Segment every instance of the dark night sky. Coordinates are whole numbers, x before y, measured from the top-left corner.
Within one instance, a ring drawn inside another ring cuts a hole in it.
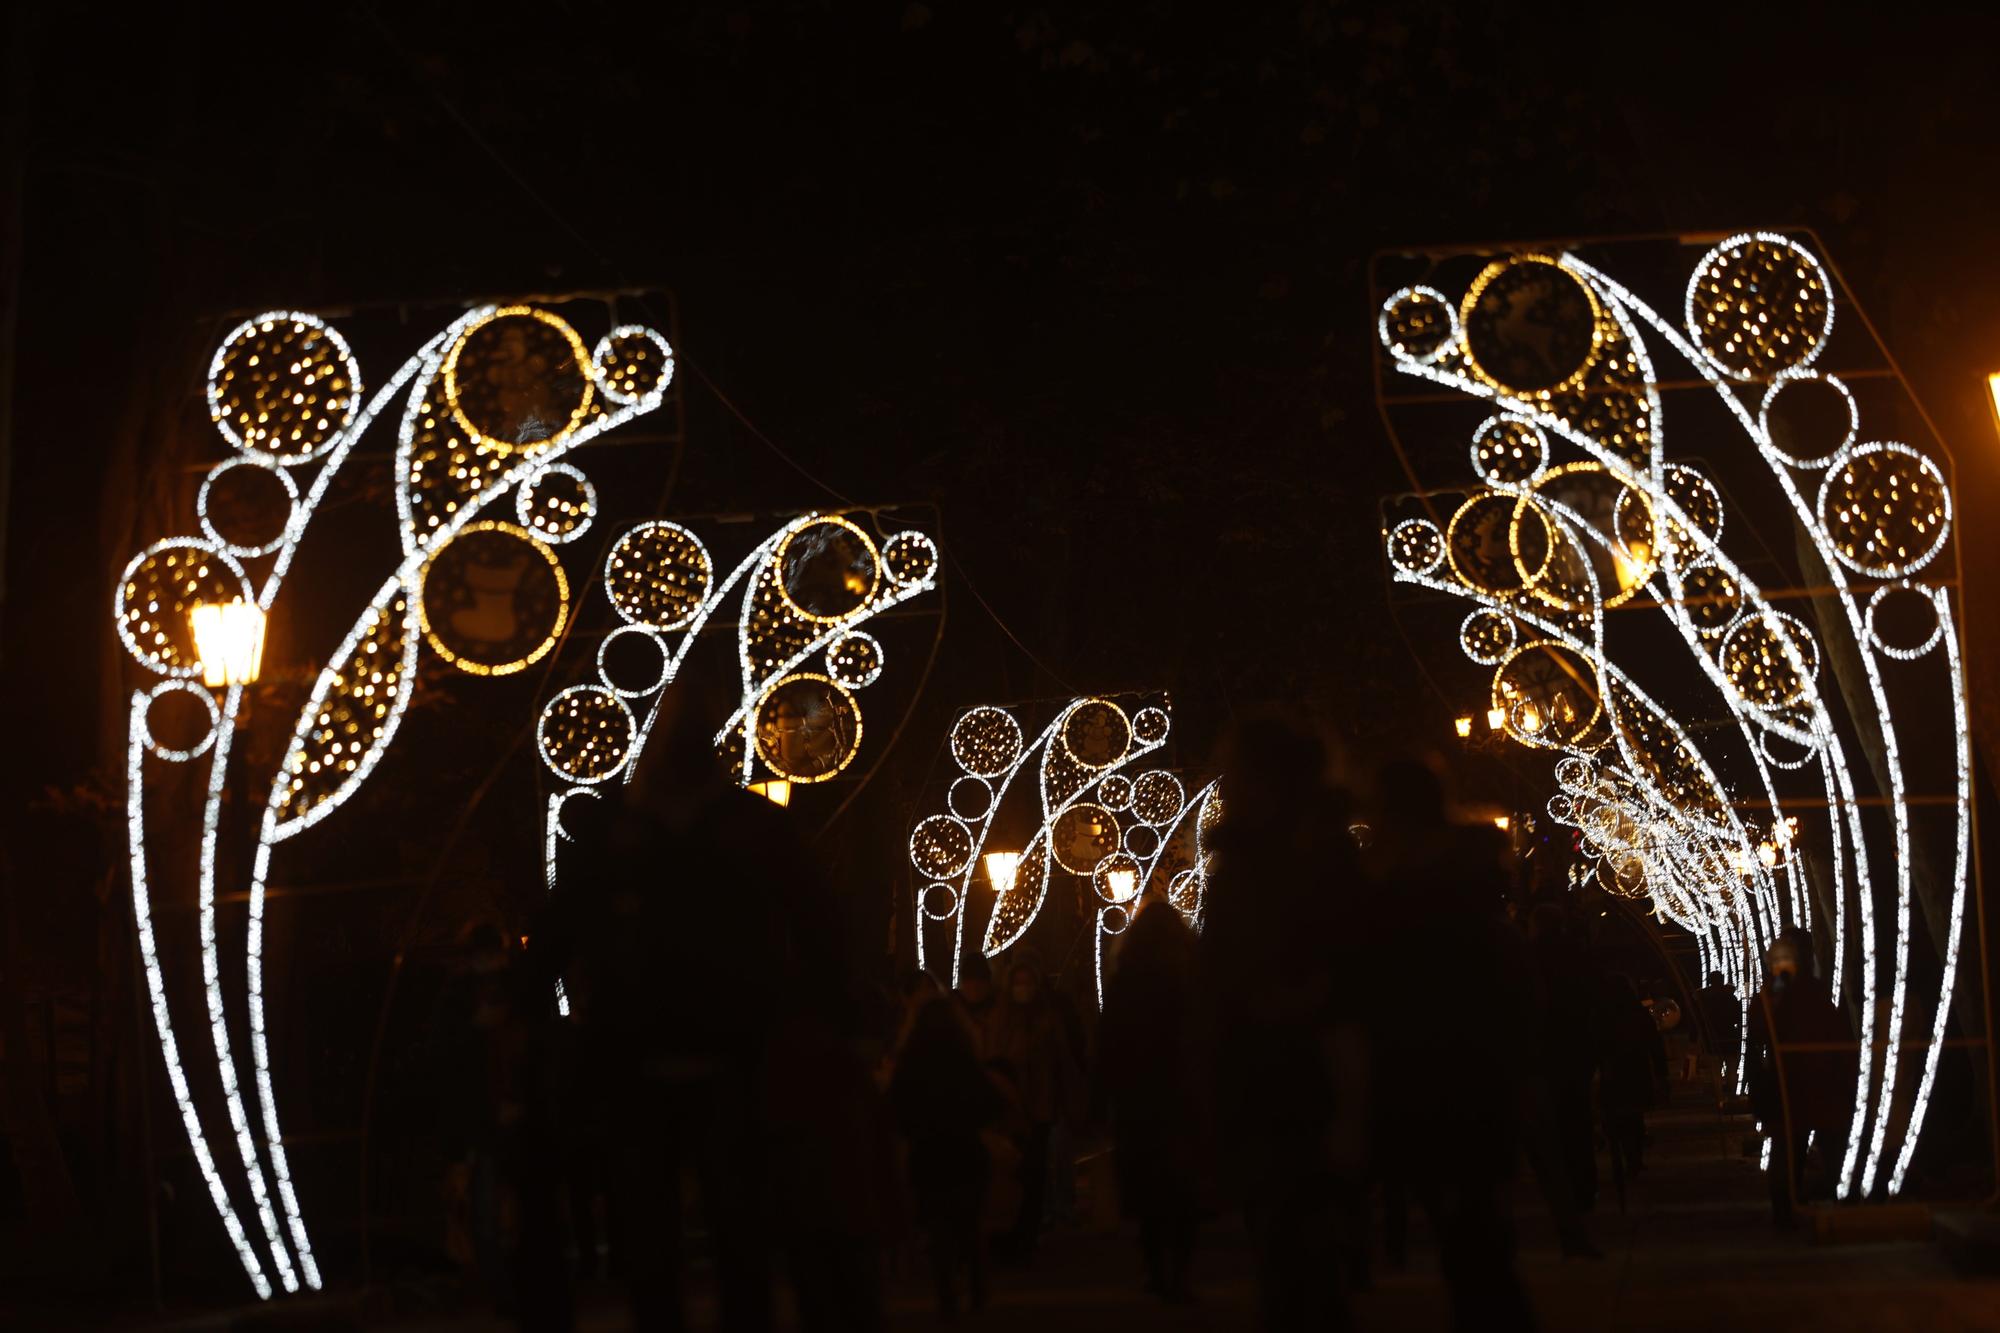
[[[1445,737],[1458,702],[1436,697],[1387,623],[1375,502],[1405,487],[1372,398],[1369,256],[1400,245],[1794,225],[1816,228],[1957,452],[1961,512],[1985,515],[2000,502],[2000,453],[1981,377],[2000,362],[2000,255],[1992,244],[2000,148],[1991,65],[2000,19],[1907,11],[1841,30],[1824,11],[1711,25],[1655,8],[1572,20],[1422,2],[1245,6],[1133,4],[1037,9],[939,4],[612,7],[566,4],[140,10],[24,6],[10,21],[22,232],[4,607],[8,853],[57,972],[88,956],[101,910],[80,886],[100,863],[89,821],[28,806],[42,787],[114,789],[127,669],[108,628],[109,589],[133,550],[192,524],[185,470],[221,456],[200,404],[201,372],[231,313],[278,306],[317,310],[622,285],[674,291],[682,354],[806,469],[854,498],[936,502],[953,558],[1036,657],[1079,688],[1171,688],[1195,761],[1234,710],[1274,700],[1305,710],[1359,752]],[[948,717],[971,702],[1058,692],[957,582],[939,668],[902,744],[839,838],[868,867],[895,861],[912,797]],[[689,439],[674,510],[795,509],[828,502],[685,372]],[[2000,541],[1977,522],[1962,528],[1981,747],[1989,746]],[[444,319],[433,308],[370,363],[374,383]],[[1461,443],[1419,456],[1462,469]]]
[[[1965,508],[1991,506],[1997,456],[1977,376],[2000,356],[1989,229],[1997,142],[1985,20],[1903,16],[1896,31],[1861,34],[1774,14],[1736,28],[1605,17],[1566,24],[1436,4],[1288,6],[1221,24],[1206,7],[1114,6],[1066,13],[972,6],[701,5],[615,18],[596,6],[360,8],[331,19],[135,18],[104,39],[94,17],[52,9],[19,23],[27,108],[22,293],[5,621],[10,707],[28,705],[13,737],[40,762],[10,771],[10,812],[28,785],[78,783],[117,746],[104,732],[105,591],[128,552],[190,519],[158,498],[160,479],[216,453],[198,409],[199,370],[228,312],[628,284],[673,288],[680,300],[682,352],[812,472],[857,498],[936,500],[956,559],[1027,645],[1071,683],[1173,687],[1195,735],[1212,735],[1230,706],[1295,699],[1364,746],[1446,717],[1384,630],[1374,500],[1403,486],[1372,404],[1365,272],[1372,251],[1399,244],[1797,223],[1817,227],[1957,446]],[[690,446],[676,507],[780,509],[825,502],[689,378]],[[1056,691],[962,592],[930,700],[939,717],[975,697]],[[1967,549],[1976,610],[1995,571],[1991,539]]]

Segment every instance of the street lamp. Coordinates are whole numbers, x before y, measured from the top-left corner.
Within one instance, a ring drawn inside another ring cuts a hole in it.
[[[1129,868],[1112,868],[1106,872],[1106,885],[1109,890],[1111,901],[1116,904],[1125,903],[1133,897],[1137,887],[1137,872]]]
[[[1506,723],[1506,710],[1502,707],[1493,707],[1487,710],[1486,718],[1489,731],[1500,731]]]
[[[1003,895],[1010,891],[1014,883],[1020,858],[1020,853],[1008,851],[993,851],[985,854],[983,859],[989,882],[997,894]]]
[[[1988,374],[1987,381],[1990,395],[1994,405],[1996,416],[1996,421],[2000,421],[2000,372]]]
[[[774,779],[749,784],[748,790],[763,797],[781,808],[788,807],[791,793],[791,781],[784,779]]]
[[[1460,716],[1455,721],[1456,734],[1462,740],[1470,738],[1473,726],[1473,718],[1469,716]]]
[[[194,604],[188,614],[205,685],[214,688],[253,684],[259,677],[265,637],[266,614],[257,604],[238,598],[226,602]]]

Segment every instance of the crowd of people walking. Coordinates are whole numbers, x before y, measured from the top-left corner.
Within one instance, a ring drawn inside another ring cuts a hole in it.
[[[1595,1257],[1589,1215],[1599,1204],[1598,1143],[1606,1145],[1617,1201],[1645,1164],[1645,1111],[1663,1098],[1668,1068],[1659,1030],[1630,980],[1603,967],[1574,908],[1548,904],[1518,922],[1507,904],[1507,848],[1495,828],[1453,822],[1439,774],[1415,760],[1386,765],[1359,797],[1330,785],[1319,743],[1282,722],[1243,723],[1225,756],[1229,785],[1199,930],[1164,900],[1144,904],[1112,957],[1102,1015],[1084,1012],[1031,955],[965,959],[956,990],[928,973],[881,985],[852,969],[834,896],[782,812],[717,780],[704,733],[667,707],[625,800],[584,803],[570,829],[584,857],[521,952],[480,934],[439,1037],[468,1094],[459,1108],[473,1265],[497,1301],[527,1327],[568,1327],[576,1276],[603,1266],[625,1288],[638,1327],[683,1327],[694,1246],[706,1258],[721,1328],[769,1328],[782,1284],[805,1328],[881,1327],[886,1272],[926,1272],[942,1317],[981,1307],[1010,1267],[1034,1263],[1046,1223],[1074,1210],[1079,1143],[1109,1155],[1118,1201],[1138,1233],[1131,1279],[1166,1303],[1198,1302],[1198,1239],[1213,1219],[1241,1217],[1266,1328],[1341,1328],[1378,1255],[1404,1262],[1412,1206],[1426,1215],[1458,1320],[1467,1328],[1532,1325],[1516,1262],[1508,1186],[1525,1160],[1571,1257]],[[1818,1015],[1809,986],[1792,984],[1772,1012],[1794,1027]],[[1795,1162],[1820,1118],[1807,1114],[1783,1150]],[[1726,1008],[1704,991],[1708,1027]],[[572,1017],[553,1017],[558,985]]]

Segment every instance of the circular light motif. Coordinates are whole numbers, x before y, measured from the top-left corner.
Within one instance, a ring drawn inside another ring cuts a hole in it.
[[[633,716],[621,696],[605,686],[579,685],[561,691],[545,705],[539,722],[537,740],[542,758],[552,770],[578,783],[595,784],[614,776],[625,765],[636,730]]]
[[[1471,497],[1454,513],[1446,532],[1446,554],[1454,575],[1467,586],[1501,599],[1523,591],[1521,569],[1528,568],[1539,578],[1552,544],[1552,531],[1539,506],[1529,503],[1528,510],[1538,522],[1532,524],[1516,522],[1517,495],[1486,492]]]
[[[1723,638],[1719,653],[1719,665],[1735,692],[1748,703],[1765,710],[1782,709],[1804,698],[1818,672],[1819,660],[1816,641],[1802,622],[1783,612],[1766,610],[1750,613],[1737,620]]]
[[[1901,660],[1915,660],[1935,648],[1944,632],[1939,593],[1904,580],[1878,587],[1870,596],[1866,609],[1865,627],[1870,642],[1885,655]],[[1878,616],[1886,608],[1890,620],[1905,630],[1928,625],[1928,634],[1913,644],[1893,644],[1884,637]]]
[[[928,535],[914,530],[906,530],[890,536],[883,544],[881,550],[882,564],[890,581],[900,587],[911,587],[929,582],[935,577],[939,562],[938,547]]]
[[[1148,825],[1159,825],[1167,823],[1180,813],[1185,801],[1185,793],[1181,783],[1172,773],[1162,770],[1153,770],[1142,775],[1134,782],[1132,812],[1137,819]]]
[[[620,538],[607,557],[604,574],[606,594],[617,614],[629,622],[663,630],[679,629],[697,614],[706,601],[712,581],[712,565],[706,548],[688,529],[669,521],[654,521],[637,526]]]
[[[952,886],[941,883],[933,883],[924,890],[921,903],[922,910],[929,919],[937,921],[949,920],[954,916],[958,905],[958,893]]]
[[[1931,562],[1948,536],[1951,515],[1949,489],[1935,463],[1908,445],[1891,442],[1863,444],[1845,453],[1826,474],[1818,498],[1818,518],[1839,559],[1851,569],[1876,578],[1902,578]]]
[[[993,801],[992,789],[985,779],[968,775],[956,779],[949,790],[947,803],[953,814],[964,820],[981,820],[991,809]]]
[[[614,629],[600,642],[597,658],[599,676],[605,687],[621,697],[634,698],[654,693],[666,684],[672,665],[670,654],[664,641],[649,627],[626,623]],[[643,655],[651,664],[642,674],[631,675]]]
[[[517,515],[522,524],[544,539],[558,543],[571,541],[583,535],[590,526],[597,510],[597,496],[593,485],[582,471],[568,463],[556,462],[541,468],[517,489],[515,497]]]
[[[1135,823],[1125,830],[1123,838],[1124,850],[1143,861],[1151,859],[1161,850],[1161,836],[1159,830],[1147,824]]]
[[[1459,319],[1469,369],[1480,379],[1513,397],[1550,397],[1580,384],[1596,360],[1603,338],[1603,313],[1592,287],[1554,256],[1527,254],[1494,261],[1474,280],[1461,305]]]
[[[1089,875],[1104,858],[1117,850],[1121,839],[1121,826],[1111,812],[1096,804],[1080,803],[1066,808],[1055,820],[1049,835],[1051,851],[1057,863],[1065,870],[1078,875]]]
[[[755,710],[755,742],[757,754],[776,775],[799,784],[826,781],[844,769],[857,753],[862,731],[860,711],[846,688],[830,678],[813,673],[797,673],[782,680],[765,693]]]
[[[816,516],[791,529],[779,546],[772,564],[777,589],[786,606],[801,617],[819,623],[837,623],[849,619],[867,605],[877,586],[881,563],[873,542],[861,528],[843,516]]]
[[[1134,917],[1125,905],[1113,903],[1100,910],[1099,919],[1100,929],[1104,935],[1113,937],[1123,934],[1129,927]]]
[[[1833,376],[1808,371],[1783,374],[1768,387],[1760,406],[1759,431],[1771,452],[1791,466],[1810,469],[1826,466],[1855,441],[1859,428],[1859,409],[1853,394],[1843,381]]]
[[[850,631],[837,638],[827,649],[828,672],[836,681],[851,688],[865,687],[878,679],[883,669],[884,655],[880,643],[870,634],[860,631]]]
[[[420,615],[426,639],[443,659],[474,675],[507,675],[524,669],[552,650],[568,618],[568,579],[553,550],[522,527],[487,520],[468,525],[425,562],[421,575]]]
[[[359,373],[347,344],[338,332],[312,315],[296,312],[271,312],[238,325],[220,345],[209,367],[207,395],[212,420],[225,439],[249,457],[283,466],[305,463],[325,452],[351,422],[362,391]]]
[[[1488,484],[1500,487],[1517,487],[1534,481],[1549,465],[1549,445],[1542,431],[1531,420],[1515,416],[1500,415],[1486,419],[1475,432],[1471,448],[1471,461],[1475,473]]]
[[[1402,571],[1415,575],[1428,574],[1445,559],[1445,539],[1435,524],[1428,519],[1410,518],[1402,521],[1392,530],[1387,539],[1390,560]]]
[[[1129,809],[1132,803],[1134,792],[1132,780],[1121,774],[1111,774],[1102,779],[1097,788],[1098,801],[1108,809],[1119,812]]]
[[[213,693],[185,679],[169,679],[158,683],[147,693],[145,706],[138,719],[141,737],[147,748],[157,757],[170,762],[188,762],[207,752],[214,744],[220,729],[221,713]],[[206,714],[206,724],[200,736],[189,745],[179,748],[165,745],[158,739],[153,711],[167,695],[190,696],[202,705]]]
[[[1518,629],[1512,618],[1500,612],[1483,608],[1471,612],[1462,623],[1460,634],[1462,649],[1472,661],[1485,665],[1495,665],[1513,650],[1518,638]]]
[[[1132,739],[1131,725],[1123,709],[1109,700],[1094,697],[1072,706],[1059,728],[1059,737],[1066,753],[1084,768],[1100,770],[1120,762],[1129,751]]]
[[[921,821],[912,833],[910,851],[912,864],[922,873],[936,879],[947,879],[961,874],[971,862],[975,846],[974,836],[964,822],[950,815],[933,815]]]
[[[442,366],[443,391],[450,413],[473,441],[504,454],[520,448],[550,449],[568,438],[590,415],[594,394],[588,355],[579,336],[567,322],[550,312],[525,305],[499,308],[464,330],[453,343]]]
[[[1428,286],[1414,286],[1397,291],[1384,302],[1378,323],[1378,331],[1383,344],[1396,358],[1429,365],[1441,359],[1459,338],[1458,315],[1444,294]]]
[[[123,644],[142,665],[169,676],[193,676],[201,671],[200,656],[193,638],[188,612],[197,604],[251,599],[250,583],[239,564],[223,550],[197,538],[176,538],[161,541],[134,558],[122,572],[114,598],[114,621]]]
[[[665,338],[653,329],[638,325],[625,325],[614,329],[599,342],[592,355],[591,362],[600,389],[606,399],[622,406],[649,405],[656,404],[672,381],[675,366],[673,353]]]
[[[299,494],[296,482],[285,468],[261,459],[244,456],[226,459],[210,470],[199,488],[196,503],[198,518],[203,531],[215,544],[235,557],[249,558],[269,554],[282,546],[299,518]],[[245,477],[253,475],[273,479],[280,485],[286,497],[285,516],[273,536],[262,542],[229,540],[219,529],[226,524],[232,525],[246,516],[244,511],[267,508],[239,495],[232,497],[215,491],[216,483],[226,477]]]
[[[1021,755],[1023,736],[1018,722],[1003,709],[982,705],[969,711],[954,725],[949,742],[953,758],[966,773],[981,777],[995,777],[1007,771]]]
[[[1171,724],[1168,712],[1156,706],[1147,706],[1139,710],[1132,718],[1133,735],[1143,744],[1156,745],[1164,741],[1169,733]]]
[[[1093,888],[1101,899],[1110,904],[1123,905],[1137,897],[1142,880],[1142,868],[1136,858],[1124,851],[1114,851],[1101,858],[1091,872]]]
[[[1742,381],[1766,380],[1809,363],[1819,354],[1833,326],[1834,306],[1826,273],[1814,257],[1781,235],[1760,233],[1735,237],[1710,251],[1696,268],[1686,292],[1686,325],[1705,360],[1723,375]]]
[[[1740,591],[1735,581],[1717,565],[1706,563],[1689,568],[1680,580],[1681,592],[1677,600],[1699,633],[1706,637],[1714,637],[1725,632],[1741,611]]]
[[[1492,690],[1492,705],[1504,712],[1508,731],[1526,744],[1550,747],[1575,745],[1592,729],[1602,714],[1601,691],[1596,671],[1588,660],[1562,643],[1540,639],[1515,650],[1496,669]]]

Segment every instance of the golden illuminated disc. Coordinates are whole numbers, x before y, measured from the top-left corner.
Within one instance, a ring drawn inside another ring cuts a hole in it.
[[[212,420],[228,441],[249,455],[285,465],[307,462],[327,449],[353,419],[360,392],[359,375],[346,343],[335,330],[308,314],[270,314],[242,325],[217,352],[210,370],[208,396]]]
[[[1050,831],[1050,843],[1055,860],[1064,869],[1076,875],[1089,875],[1105,857],[1118,850],[1121,838],[1121,828],[1114,814],[1098,805],[1083,803],[1067,807],[1056,819]]]
[[[1109,700],[1092,698],[1077,704],[1066,714],[1059,732],[1059,738],[1065,752],[1084,768],[1095,770],[1106,768],[1120,761],[1129,751],[1132,739],[1132,727],[1123,709]]]
[[[953,758],[966,773],[981,777],[995,777],[1005,772],[1021,755],[1023,738],[1019,723],[1003,709],[982,705],[969,711],[954,725],[949,742]]]
[[[468,525],[428,559],[422,572],[420,614],[427,642],[447,661],[472,674],[505,675],[524,669],[552,650],[567,620],[568,580],[552,548],[529,532],[512,524],[487,521]]]
[[[589,355],[573,327],[553,313],[526,305],[501,308],[459,334],[442,366],[443,393],[452,415],[473,440],[505,453],[518,448],[550,448],[568,438],[588,418],[595,393]]]
[[[810,621],[835,624],[851,617],[866,607],[880,580],[883,566],[873,541],[858,525],[839,515],[815,517],[789,532],[779,547],[773,562],[777,588],[787,608]]]
[[[703,606],[712,582],[712,564],[705,546],[687,528],[662,520],[639,525],[621,537],[608,556],[605,567],[605,591],[618,615],[630,622],[668,631],[685,625]]]
[[[1578,743],[1590,731],[1602,714],[1601,690],[1596,669],[1586,658],[1561,643],[1540,639],[1518,648],[1496,668],[1492,689],[1492,706],[1504,710],[1507,730],[1524,743],[1558,748]]]
[[[1579,384],[1590,370],[1603,338],[1601,306],[1591,286],[1554,256],[1528,254],[1493,261],[1474,281],[1461,304],[1460,321],[1468,365],[1477,377],[1515,397],[1551,396]]]
[[[800,783],[816,783],[832,778],[848,765],[858,751],[862,730],[861,712],[847,688],[823,674],[801,672],[789,676],[767,691],[757,706],[754,717],[755,744],[759,758],[778,776]]]

